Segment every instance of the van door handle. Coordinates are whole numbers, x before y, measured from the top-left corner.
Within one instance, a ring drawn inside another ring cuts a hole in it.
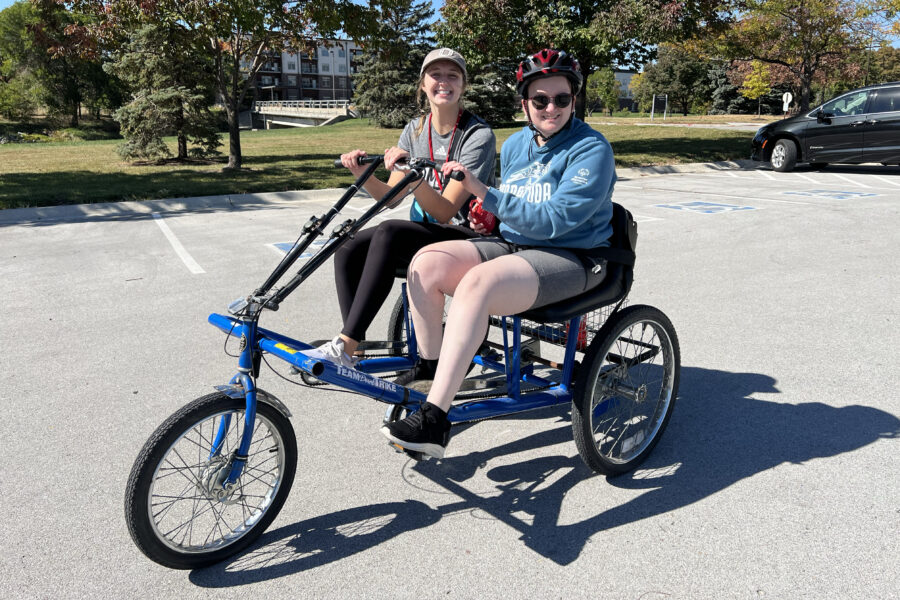
[[[866,121],[854,121],[856,122],[851,122],[851,126],[856,126],[861,125],[866,123]]]
[[[866,123],[869,124],[876,124],[880,121],[876,120],[867,120]]]

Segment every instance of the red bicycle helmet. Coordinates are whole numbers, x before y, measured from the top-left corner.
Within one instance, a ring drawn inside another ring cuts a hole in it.
[[[527,86],[535,79],[557,75],[562,75],[568,78],[572,84],[573,96],[578,94],[583,82],[583,78],[578,61],[563,51],[551,49],[543,49],[522,61],[519,65],[516,74],[517,83],[516,88],[520,96],[526,97]]]

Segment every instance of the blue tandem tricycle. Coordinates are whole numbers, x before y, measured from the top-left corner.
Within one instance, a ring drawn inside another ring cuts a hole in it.
[[[228,306],[228,314],[211,314],[208,322],[239,340],[238,371],[227,384],[215,386],[216,391],[190,402],[162,423],[141,449],[128,480],[125,501],[126,522],[134,542],[151,560],[171,568],[197,568],[217,562],[246,548],[263,533],[281,510],[293,483],[297,461],[297,444],[288,409],[280,400],[256,386],[262,364],[275,356],[290,364],[308,386],[330,384],[387,403],[385,422],[401,419],[424,403],[426,391],[415,383],[406,388],[391,382],[392,375],[412,367],[418,359],[415,334],[406,304],[405,284],[389,320],[387,341],[362,343],[364,353],[355,370],[306,357],[305,351],[315,346],[258,326],[263,311],[275,309],[346,241],[436,165],[428,160],[410,160],[404,178],[360,217],[344,221],[283,286],[275,287],[383,161],[381,156],[370,156],[367,169],[323,217],[310,217],[297,242],[258,289]],[[601,285],[576,297],[518,315],[492,317],[493,342],[487,338],[472,363],[496,376],[476,386],[464,386],[447,416],[454,425],[570,403],[575,444],[584,462],[595,471],[612,476],[635,468],[658,443],[672,412],[679,384],[680,350],[674,327],[664,313],[648,305],[624,305],[632,284],[633,249],[637,231],[622,231],[634,223],[623,218],[625,209],[615,204],[613,245],[632,259],[608,263],[608,275]],[[555,361],[541,355],[541,344],[560,347],[563,358]],[[414,460],[424,457],[407,451]]]

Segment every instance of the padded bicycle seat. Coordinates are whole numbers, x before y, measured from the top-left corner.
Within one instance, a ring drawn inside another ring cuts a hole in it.
[[[616,303],[627,295],[630,290],[633,280],[633,271],[631,267],[610,261],[607,265],[608,269],[606,277],[599,285],[576,296],[520,313],[520,317],[540,323],[555,323],[564,322],[602,307]]]

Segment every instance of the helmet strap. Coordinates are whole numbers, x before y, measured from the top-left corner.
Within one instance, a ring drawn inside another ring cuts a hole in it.
[[[568,128],[571,124],[574,118],[575,112],[574,107],[569,118],[564,126],[554,133],[549,136],[546,136],[540,131],[536,127],[533,123],[530,113],[528,99],[526,98],[524,103],[525,105],[525,112],[528,123],[528,127],[534,134],[532,139],[536,142],[538,138],[542,139],[544,144],[557,135]]]

